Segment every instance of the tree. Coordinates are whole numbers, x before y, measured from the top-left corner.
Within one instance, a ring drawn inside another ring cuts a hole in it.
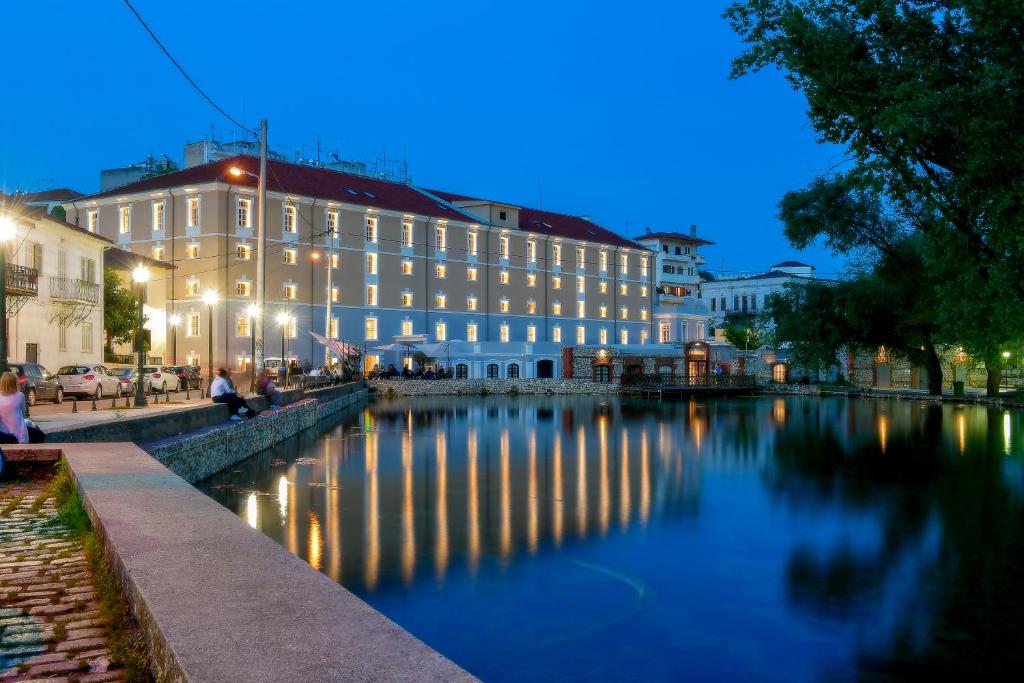
[[[106,267],[104,271],[104,327],[106,332],[107,352],[113,353],[114,344],[121,344],[131,342],[134,338],[139,326],[138,299],[131,289],[123,286],[120,278],[112,268]]]
[[[813,282],[804,283],[794,282],[785,285],[783,291],[769,296],[766,308],[774,323],[774,335],[776,344],[785,346],[792,361],[799,365],[814,369],[816,374],[823,368],[838,366],[838,354],[848,342],[850,331],[844,316],[840,289],[825,283]]]
[[[738,0],[724,14],[748,47],[733,63],[733,78],[770,66],[784,70],[790,83],[807,97],[809,119],[822,141],[845,147],[852,170],[807,188],[815,193],[833,192],[842,218],[851,216],[841,202],[857,202],[882,208],[900,238],[910,232],[925,238],[930,265],[945,275],[938,287],[938,319],[968,350],[984,359],[989,373],[989,392],[998,391],[1002,347],[1019,336],[1024,322],[1024,242],[1020,228],[1024,220],[1024,105],[1024,29],[1021,0]],[[869,243],[885,235],[878,223],[869,226],[827,224],[817,231],[836,245]]]
[[[702,282],[714,282],[716,279],[714,275],[711,271],[703,269],[698,270],[698,274]]]
[[[765,314],[741,313],[733,312],[726,315],[723,321],[724,335],[727,342],[738,349],[746,351],[755,350],[769,343],[770,320]]]

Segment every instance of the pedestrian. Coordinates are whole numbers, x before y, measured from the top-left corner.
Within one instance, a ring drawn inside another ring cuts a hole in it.
[[[218,368],[217,375],[210,386],[210,395],[213,402],[227,404],[231,421],[238,421],[244,416],[254,417],[255,413],[249,408],[244,400],[238,396],[228,378],[228,371],[223,368]]]
[[[25,396],[19,389],[17,377],[12,372],[5,372],[0,379],[0,443],[15,444],[29,442],[28,430],[24,418]]]
[[[265,397],[268,404],[268,408],[273,409],[279,409],[281,402],[281,395],[267,372],[265,371],[261,373],[257,382],[257,393]]]

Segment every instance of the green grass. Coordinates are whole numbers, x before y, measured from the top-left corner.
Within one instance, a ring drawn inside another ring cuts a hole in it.
[[[21,504],[24,500],[26,496],[22,494],[12,497],[0,511],[0,516],[6,517],[11,515]]]

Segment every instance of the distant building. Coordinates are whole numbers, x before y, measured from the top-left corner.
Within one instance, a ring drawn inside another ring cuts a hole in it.
[[[168,173],[179,170],[178,164],[164,155],[157,159],[151,156],[143,160],[125,167],[106,169],[100,170],[100,191],[102,192],[158,175]]]
[[[63,202],[73,200],[85,195],[70,188],[55,188],[36,192],[16,191],[9,195],[0,194],[0,204],[5,205],[42,208],[49,214],[55,207],[60,206]]]
[[[785,261],[771,266],[767,271],[756,274],[722,278],[702,283],[703,298],[710,311],[712,325],[716,327],[720,326],[728,314],[736,313],[757,314],[763,312],[769,296],[774,293],[782,292],[786,284],[792,282],[827,281],[815,276],[814,266],[796,261]]]
[[[699,253],[699,248],[714,243],[697,236],[697,227],[692,225],[688,234],[677,232],[651,232],[635,237],[635,241],[657,254],[654,275],[656,283],[656,301],[653,315],[655,331],[654,342],[662,344],[683,343],[702,340],[706,337],[709,312],[703,301],[702,284],[699,269],[706,261]]]

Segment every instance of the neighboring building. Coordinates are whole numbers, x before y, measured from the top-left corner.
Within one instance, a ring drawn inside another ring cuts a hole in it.
[[[108,240],[49,215],[45,205],[7,204],[13,197],[6,197],[0,211],[13,220],[16,235],[1,248],[7,249],[6,293],[8,321],[8,361],[13,362],[37,362],[54,372],[62,365],[76,363],[103,363],[103,309],[102,272],[104,251],[112,245]]]
[[[657,253],[655,271],[657,296],[654,312],[654,341],[661,344],[682,343],[703,340],[707,337],[709,312],[703,301],[702,283],[699,270],[706,260],[698,252],[699,248],[714,243],[697,236],[697,228],[692,224],[689,234],[674,232],[646,232],[633,240]]]
[[[326,298],[331,297],[330,337],[366,344],[368,368],[382,361],[373,347],[390,343],[395,336],[424,335],[431,342],[459,339],[471,342],[582,344],[644,343],[650,339],[653,302],[653,256],[647,249],[582,218],[417,188],[407,184],[272,160],[268,166],[265,356],[277,356],[283,339],[286,357],[318,361],[324,353],[306,331],[326,332]],[[213,309],[214,362],[243,369],[251,361],[251,327],[247,308],[256,301],[256,202],[254,178],[229,174],[235,165],[252,174],[259,170],[257,158],[240,155],[105,191],[64,204],[70,221],[112,240],[123,249],[176,265],[165,280],[166,314],[181,317],[175,361],[206,365],[210,331],[203,293],[212,289],[220,299]]]
[[[785,261],[774,265],[767,271],[759,274],[720,278],[702,283],[703,298],[710,311],[713,326],[721,326],[726,315],[733,313],[757,314],[763,312],[769,296],[774,293],[782,292],[786,284],[793,282],[826,281],[816,277],[814,266],[795,261]]]
[[[100,171],[100,188],[101,192],[139,181],[154,176],[172,172],[178,170],[178,165],[164,154],[158,159],[150,156],[142,161],[120,168],[104,169]]]
[[[49,214],[55,207],[60,206],[65,202],[84,196],[83,194],[69,188],[55,188],[52,189],[34,192],[17,191],[12,194],[6,195],[0,194],[0,202],[17,206],[42,208]]]

